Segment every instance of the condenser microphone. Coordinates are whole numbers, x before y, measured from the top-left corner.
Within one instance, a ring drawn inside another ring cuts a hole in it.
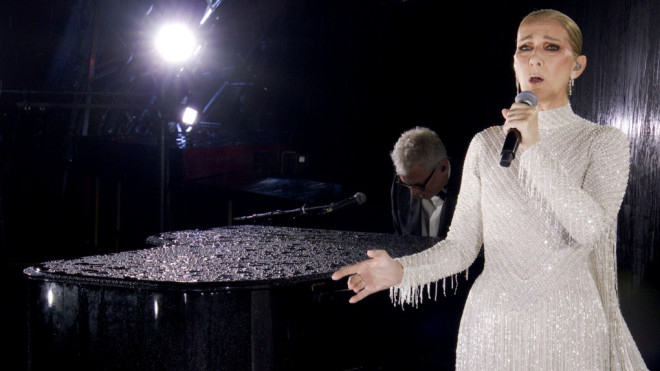
[[[501,153],[501,158],[500,165],[504,167],[509,167],[510,163],[515,157],[515,153],[521,139],[521,134],[517,129],[513,128],[509,130],[505,139]],[[515,102],[520,103],[524,103],[533,107],[537,105],[537,98],[534,93],[527,91],[523,91],[518,94],[515,99]]]

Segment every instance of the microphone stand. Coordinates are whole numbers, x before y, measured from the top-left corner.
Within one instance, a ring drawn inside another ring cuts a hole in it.
[[[277,210],[269,212],[255,214],[248,216],[237,217],[232,220],[236,221],[240,221],[256,219],[275,216],[287,215],[297,213],[300,215],[304,215],[309,214],[313,212],[320,211],[314,215],[323,215],[329,213],[333,211],[340,206],[342,206],[342,202],[336,202],[328,205],[311,207],[307,207],[304,205],[299,208],[287,210]]]

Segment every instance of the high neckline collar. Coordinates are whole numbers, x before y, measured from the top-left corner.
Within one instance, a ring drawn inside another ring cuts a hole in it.
[[[538,111],[539,124],[540,128],[545,129],[549,129],[562,127],[571,123],[576,115],[575,115],[570,104],[569,103],[561,107],[549,110],[543,111]]]

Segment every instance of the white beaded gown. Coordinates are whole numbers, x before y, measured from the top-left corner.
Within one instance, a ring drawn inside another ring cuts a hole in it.
[[[569,104],[557,109],[538,112],[540,141],[523,153],[519,151],[509,167],[499,166],[500,152],[505,136],[501,127],[491,127],[475,135],[467,151],[456,210],[447,238],[423,252],[398,259],[404,266],[403,282],[389,291],[394,303],[416,305],[429,294],[429,284],[465,270],[473,263],[483,245],[485,258],[483,271],[473,284],[465,305],[460,325],[456,355],[456,370],[641,370],[647,369],[620,311],[616,281],[616,232],[618,212],[627,186],[629,167],[628,138],[618,129],[589,122],[574,114]]]

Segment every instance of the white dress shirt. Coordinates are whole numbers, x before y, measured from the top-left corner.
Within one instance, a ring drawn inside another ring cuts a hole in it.
[[[433,196],[430,200],[428,199],[422,199],[422,206],[423,210],[422,215],[422,235],[436,237],[438,234],[438,220],[441,214],[443,203],[443,199],[437,196]]]

